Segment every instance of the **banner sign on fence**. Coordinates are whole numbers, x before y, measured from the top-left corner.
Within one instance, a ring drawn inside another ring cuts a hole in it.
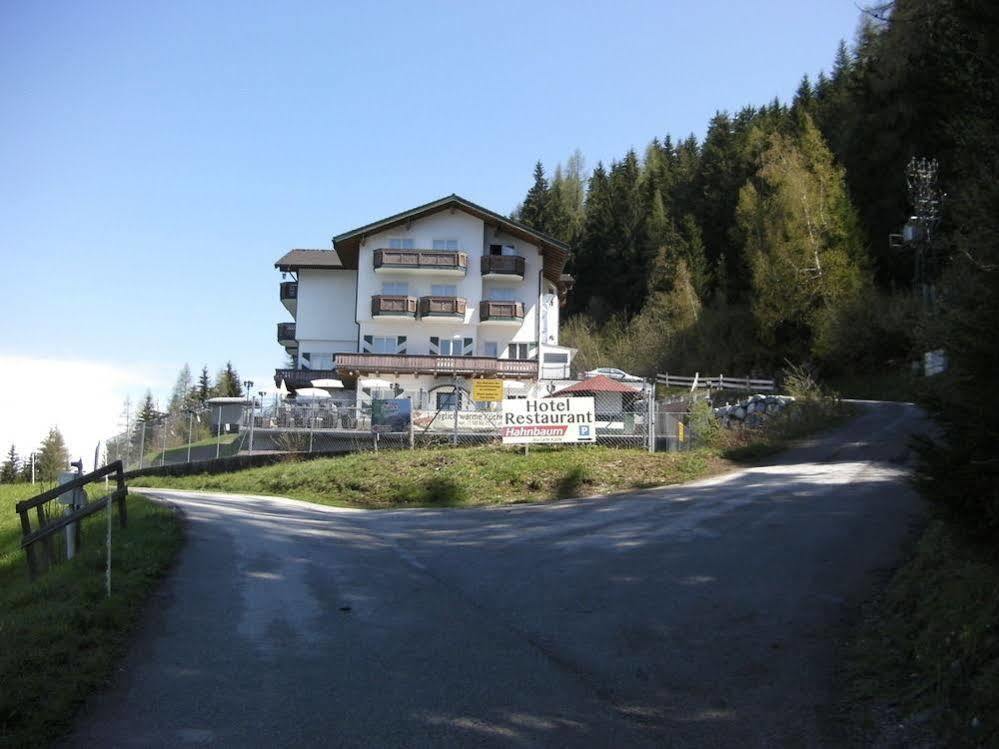
[[[503,387],[503,381],[499,379],[476,379],[472,381],[472,400],[479,402],[498,402],[502,401],[504,396]]]
[[[410,428],[411,412],[411,402],[409,398],[400,398],[396,399],[371,399],[371,431],[380,433],[391,432],[408,432]]]
[[[464,433],[472,432],[477,433],[495,433],[500,427],[502,414],[492,411],[458,411],[457,427],[459,432]],[[413,412],[413,423],[415,428],[423,432],[446,433],[453,432],[455,425],[455,412],[451,410],[427,411],[419,410]]]
[[[507,399],[503,401],[501,434],[504,444],[595,442],[596,423],[594,401],[593,397],[568,397],[562,398],[527,399]]]

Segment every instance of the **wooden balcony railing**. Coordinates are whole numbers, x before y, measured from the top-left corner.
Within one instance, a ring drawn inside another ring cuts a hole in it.
[[[294,281],[287,281],[280,284],[280,301],[292,300],[296,300],[298,293],[298,282]]]
[[[479,305],[480,321],[484,322],[491,321],[522,321],[525,315],[524,304],[520,302],[482,300]]]
[[[482,276],[493,274],[516,276],[523,278],[525,274],[526,268],[525,258],[520,256],[511,256],[485,255],[481,257],[480,267]]]
[[[277,341],[283,345],[294,344],[296,340],[296,327],[295,323],[285,323],[277,323]]]
[[[385,295],[374,295],[371,301],[371,313],[373,317],[382,316],[402,316],[415,318],[417,311],[417,298],[409,296]]]
[[[312,387],[312,381],[317,380],[330,379],[334,379],[338,376],[336,370],[328,369],[276,369],[274,379],[275,386],[280,387],[281,382],[284,381],[287,388],[292,390],[300,388]]]
[[[337,370],[341,376],[380,372],[395,373],[444,375],[487,376],[534,379],[538,372],[538,362],[533,360],[514,360],[467,356],[458,357],[448,356],[338,353],[335,358]]]
[[[383,269],[441,271],[459,271],[463,273],[467,273],[468,256],[466,252],[417,249],[396,250],[392,249],[375,249],[373,262],[375,270]]]
[[[434,296],[424,296],[419,298],[419,313],[421,317],[464,317],[466,310],[466,299],[462,297]]]

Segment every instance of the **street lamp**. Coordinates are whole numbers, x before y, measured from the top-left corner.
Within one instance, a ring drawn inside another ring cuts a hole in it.
[[[250,404],[249,421],[250,432],[249,443],[249,452],[253,451],[254,418],[255,402],[253,396],[252,389],[254,384],[252,380],[244,380],[245,391],[249,399]]]

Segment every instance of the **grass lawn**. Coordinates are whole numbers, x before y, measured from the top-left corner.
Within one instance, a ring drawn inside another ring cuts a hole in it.
[[[130,482],[134,485],[279,495],[334,505],[370,508],[409,506],[460,506],[546,500],[640,488],[688,481],[725,470],[730,465],[714,451],[706,449],[680,453],[656,453],[591,446],[558,449],[533,446],[527,456],[519,449],[486,446],[476,447],[366,452],[340,457],[279,464],[223,474],[176,477],[145,476]]]
[[[21,531],[15,503],[41,492],[50,485],[0,485],[0,703],[0,746],[46,746],[66,731],[79,705],[94,690],[108,682],[114,663],[124,652],[147,597],[172,562],[182,543],[182,530],[175,512],[133,494],[128,497],[128,528],[119,529],[115,510],[112,555],[112,597],[106,598],[104,586],[106,517],[102,511],[83,521],[83,548],[74,560],[57,564],[29,583],[24,552],[19,549]],[[56,546],[64,551],[63,535],[55,536]],[[88,491],[95,497],[103,495],[103,487]],[[51,502],[46,509],[55,513],[59,505]]]
[[[224,434],[220,437],[209,437],[191,442],[191,448],[210,446],[221,444],[220,457],[227,457],[237,454],[239,447],[239,439],[242,434],[236,433]],[[165,463],[176,463],[186,461],[188,446],[185,442],[183,446],[168,448],[164,451],[155,451],[144,456],[143,467],[154,466],[158,464],[165,458]]]

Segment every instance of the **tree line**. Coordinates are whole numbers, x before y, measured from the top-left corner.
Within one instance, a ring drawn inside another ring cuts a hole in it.
[[[900,0],[866,8],[854,44],[840,43],[829,72],[802,78],[793,99],[714,115],[703,138],[654,138],[640,155],[634,150],[587,173],[578,150],[549,176],[540,162],[515,218],[573,245],[569,270],[575,277],[562,338],[577,349],[580,368],[614,364],[649,376],[656,371],[724,371],[771,373],[789,361],[807,363],[827,378],[908,371],[926,350],[945,350],[949,364],[946,374],[921,381],[921,399],[943,428],[945,439],[924,448],[921,474],[924,485],[979,528],[999,533],[999,460],[995,456],[997,426],[981,403],[981,389],[999,372],[999,344],[993,329],[998,319],[999,137],[995,124],[999,63],[999,7],[985,0]],[[933,260],[920,280],[935,289],[929,305],[916,293],[915,252],[888,242],[911,215],[905,172],[912,157],[931,157],[939,163],[939,188],[947,196],[929,253]]]

